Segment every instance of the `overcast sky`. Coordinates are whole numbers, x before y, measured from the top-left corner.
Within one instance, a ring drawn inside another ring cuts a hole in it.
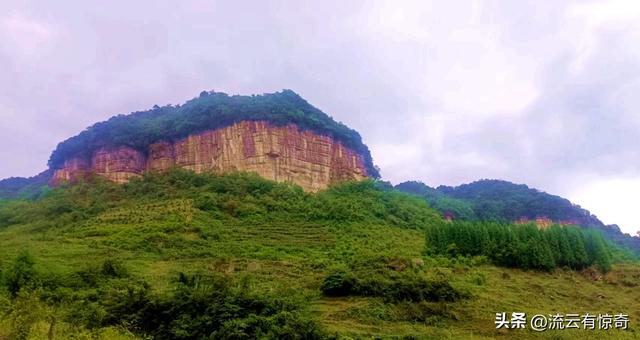
[[[455,185],[483,178],[499,178],[521,183],[572,199],[607,223],[616,223],[631,234],[640,228],[640,45],[640,1],[573,2],[569,1],[387,1],[108,1],[0,1],[0,178],[33,175],[45,169],[49,154],[59,142],[108,117],[158,105],[183,103],[205,89],[237,94],[265,93],[290,88],[335,118],[360,132],[384,178],[394,183],[416,178],[430,185]]]

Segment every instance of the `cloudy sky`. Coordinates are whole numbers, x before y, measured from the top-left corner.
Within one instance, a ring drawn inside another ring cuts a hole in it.
[[[573,2],[569,1],[313,1],[106,1],[102,2],[58,1],[0,1],[0,177],[33,175],[43,170],[49,155],[58,142],[107,117],[159,105],[181,103],[205,89],[240,94],[274,92],[288,87],[318,107],[361,133],[385,179],[396,183],[413,178],[431,185],[455,185],[483,178],[499,178],[525,184],[568,198],[593,212],[606,223],[618,223],[624,231],[634,234],[640,227],[640,199],[640,1]]]

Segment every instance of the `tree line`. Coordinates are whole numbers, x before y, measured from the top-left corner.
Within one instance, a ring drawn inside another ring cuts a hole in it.
[[[533,224],[517,225],[494,222],[476,222],[454,221],[435,223],[426,228],[426,253],[430,255],[465,256],[485,256],[493,263],[500,266],[523,268],[549,271],[557,267],[565,267],[578,270],[594,266],[606,273],[611,269],[613,247],[605,241],[600,232],[592,229],[586,229],[573,226],[563,226],[555,225],[541,230]]]

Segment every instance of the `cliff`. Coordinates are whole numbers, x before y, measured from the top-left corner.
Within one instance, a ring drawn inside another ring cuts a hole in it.
[[[155,106],[150,110],[115,116],[106,121],[97,123],[78,134],[60,143],[52,153],[48,165],[53,174],[51,184],[55,185],[94,174],[122,184],[148,171],[163,171],[175,167],[201,172],[225,173],[232,171],[249,171],[271,180],[295,183],[309,191],[320,190],[335,182],[346,180],[358,180],[366,177],[379,178],[378,170],[373,164],[370,152],[358,133],[313,106],[290,89],[270,94],[245,96],[203,91],[199,96],[179,105]]]
[[[172,167],[177,167],[192,170],[196,172],[209,172],[222,173],[234,171],[249,171],[271,180],[294,183],[309,191],[317,191],[325,188],[332,183],[347,180],[359,180],[368,176],[363,156],[330,137],[299,129],[296,125],[277,126],[266,121],[243,121],[227,127],[205,131],[174,141],[161,141],[150,144],[145,150],[139,150],[126,146],[99,148],[87,156],[78,156],[66,160],[62,166],[54,171],[52,184],[56,185],[66,181],[70,181],[89,174],[95,174],[119,183],[124,183],[146,171],[164,171]]]

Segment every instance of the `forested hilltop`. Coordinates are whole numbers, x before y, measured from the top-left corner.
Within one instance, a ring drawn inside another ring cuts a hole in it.
[[[303,130],[309,130],[318,134],[331,137],[361,155],[364,161],[368,176],[378,179],[379,173],[373,163],[368,147],[363,143],[359,133],[332,118],[310,104],[292,90],[284,90],[276,93],[246,96],[242,95],[230,95],[220,92],[202,92],[199,97],[192,99],[181,105],[168,105],[161,107],[156,106],[150,110],[115,116],[104,122],[96,123],[78,135],[64,141],[53,151],[48,164],[51,169],[61,168],[65,160],[78,156],[88,158],[98,149],[105,147],[127,146],[144,153],[150,144],[160,141],[174,141],[192,134],[225,127],[244,121],[267,121],[277,126],[292,124]]]
[[[480,180],[468,184],[464,184],[456,187],[444,186],[433,188],[421,182],[413,181],[404,182],[395,186],[398,190],[420,196],[443,215],[458,219],[469,221],[473,220],[511,222],[524,219],[533,221],[537,218],[546,218],[558,223],[579,225],[585,227],[595,228],[601,231],[610,239],[618,244],[631,248],[640,255],[640,239],[621,232],[617,225],[605,225],[595,215],[564,198],[546,193],[524,185],[501,180]]]

